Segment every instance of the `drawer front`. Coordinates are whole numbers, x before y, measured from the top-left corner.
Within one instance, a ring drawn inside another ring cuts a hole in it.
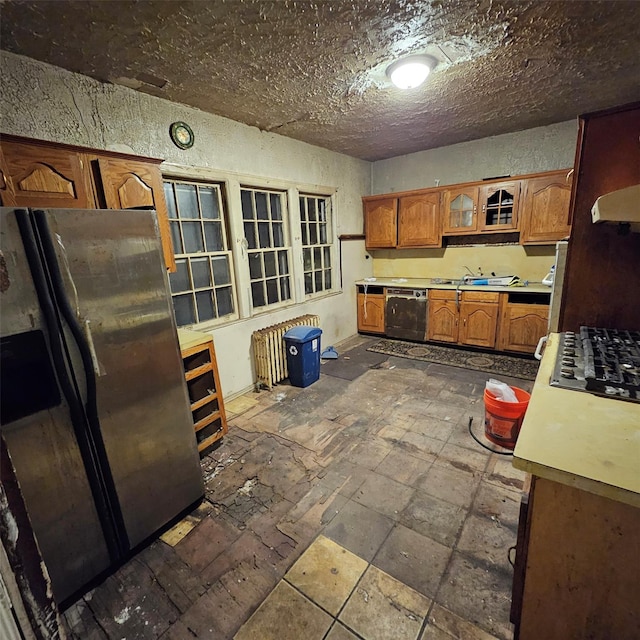
[[[428,296],[429,300],[456,300],[456,290],[434,289],[429,289]]]
[[[462,291],[462,301],[469,302],[498,302],[500,293],[498,292],[474,291]]]

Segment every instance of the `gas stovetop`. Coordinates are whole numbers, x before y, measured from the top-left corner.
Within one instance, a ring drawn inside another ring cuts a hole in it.
[[[579,334],[572,332],[561,333],[558,354],[550,384],[557,387],[588,392],[598,395],[631,401],[640,402],[640,331],[630,331],[585,327],[581,327]]]

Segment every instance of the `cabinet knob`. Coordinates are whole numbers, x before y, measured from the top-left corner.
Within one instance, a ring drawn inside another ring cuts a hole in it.
[[[0,172],[0,189],[2,190],[6,189],[6,184],[4,176],[4,174],[1,170]]]

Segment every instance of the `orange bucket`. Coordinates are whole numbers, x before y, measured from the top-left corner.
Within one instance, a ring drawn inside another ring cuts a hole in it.
[[[485,389],[484,393],[485,413],[485,436],[493,443],[512,450],[515,446],[522,422],[527,409],[530,397],[529,393],[517,387],[512,387],[518,402],[506,402],[497,398],[489,391]]]

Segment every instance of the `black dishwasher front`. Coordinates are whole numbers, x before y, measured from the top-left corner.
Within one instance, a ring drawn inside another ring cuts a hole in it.
[[[427,291],[419,289],[386,288],[385,318],[385,333],[388,337],[422,342],[426,341],[427,323]]]

